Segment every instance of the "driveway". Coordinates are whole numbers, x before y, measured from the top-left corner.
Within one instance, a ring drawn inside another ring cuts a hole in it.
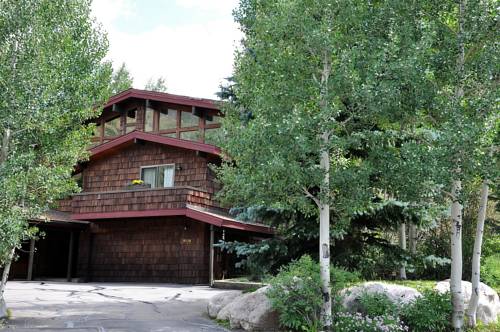
[[[108,283],[74,283],[52,282],[10,282],[6,286],[5,298],[8,306],[12,311],[12,319],[1,331],[64,331],[81,332],[86,331],[115,332],[122,331],[145,332],[222,332],[227,330],[219,326],[209,319],[206,313],[206,305],[209,297],[225,291],[210,288],[206,286],[190,286],[166,284]]]

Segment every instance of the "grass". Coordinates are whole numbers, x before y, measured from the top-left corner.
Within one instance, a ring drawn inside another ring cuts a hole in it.
[[[229,320],[225,320],[217,319],[215,320],[218,325],[224,328],[228,329],[232,328],[230,326],[230,324]]]

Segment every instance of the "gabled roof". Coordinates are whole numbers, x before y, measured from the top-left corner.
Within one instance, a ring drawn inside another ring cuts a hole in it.
[[[91,159],[97,158],[103,155],[109,154],[135,143],[135,142],[140,141],[151,142],[164,145],[191,150],[203,152],[215,156],[220,156],[221,151],[218,147],[211,145],[199,142],[185,140],[158,135],[135,130],[125,135],[120,136],[115,139],[99,145],[89,150]]]
[[[182,105],[200,107],[215,110],[219,110],[219,107],[217,105],[217,101],[215,100],[185,96],[153,91],[142,90],[130,88],[130,89],[124,91],[111,97],[107,103],[105,104],[103,108],[107,108],[115,104],[130,98],[144,99],[161,102],[165,102]]]

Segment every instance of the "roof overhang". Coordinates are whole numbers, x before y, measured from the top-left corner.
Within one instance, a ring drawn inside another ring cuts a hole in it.
[[[255,223],[245,223],[221,214],[196,208],[197,207],[189,206],[185,208],[175,209],[152,210],[136,211],[104,212],[105,213],[92,213],[72,214],[71,218],[75,220],[84,220],[88,221],[95,220],[100,220],[126,218],[144,218],[157,217],[184,216],[201,222],[220,227],[234,229],[244,231],[268,234],[273,234],[274,232],[272,228],[266,225]]]
[[[218,102],[215,100],[178,95],[160,92],[151,91],[135,89],[131,88],[115,95],[111,97],[107,103],[103,106],[103,110],[128,99],[139,99],[183,105],[193,107],[198,107],[216,111],[219,111]]]
[[[162,136],[157,134],[153,134],[140,131],[133,131],[129,133],[90,149],[90,159],[95,159],[105,155],[111,154],[128,146],[141,141],[145,142],[149,142],[185,149],[206,153],[215,156],[220,156],[221,152],[219,148],[215,146],[203,143],[185,140]]]

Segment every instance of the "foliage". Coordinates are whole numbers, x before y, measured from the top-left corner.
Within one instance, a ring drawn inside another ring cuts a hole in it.
[[[122,63],[120,67],[115,71],[113,73],[111,78],[110,89],[112,95],[116,94],[133,87],[133,79],[128,69],[127,68],[125,63]]]
[[[278,274],[269,281],[271,287],[267,294],[270,299],[273,306],[279,313],[282,326],[296,330],[307,331],[317,331],[320,327],[319,317],[321,306],[321,286],[319,272],[319,264],[312,259],[308,255],[304,255],[300,259],[289,264],[281,268]],[[339,291],[347,286],[360,280],[359,273],[347,271],[347,269],[331,266],[330,271],[333,289],[332,294],[334,298],[334,311],[339,312],[340,301]]]
[[[270,288],[267,293],[268,298],[269,298],[274,309],[278,311],[280,323],[283,327],[300,331],[319,331],[320,325],[320,312],[322,301],[321,284],[319,270],[319,265],[308,256],[304,256],[299,259],[282,268],[278,274],[270,280]]]
[[[246,243],[237,241],[231,242],[226,242],[221,240],[215,246],[219,247],[229,253],[234,253],[240,260],[237,262],[235,267],[239,269],[245,269],[250,274],[251,280],[262,280],[263,277],[271,271],[271,270],[282,257],[286,255],[287,249],[279,239],[270,238],[272,239],[266,239],[256,243]]]
[[[100,114],[95,108],[107,99],[111,71],[110,65],[102,61],[107,51],[108,44],[99,26],[91,18],[89,1],[6,0],[0,2],[0,133],[1,139],[0,168],[0,265],[4,264],[12,249],[20,245],[21,240],[35,236],[36,230],[28,226],[28,219],[40,218],[42,213],[55,205],[56,200],[78,190],[76,183],[70,178],[76,163],[85,157],[92,127],[84,124]]]
[[[480,277],[481,275],[481,281],[491,287],[498,291],[500,288],[500,253],[485,257],[482,259],[481,272]]]
[[[441,294],[432,290],[430,291],[424,291],[422,297],[418,298],[413,302],[402,307],[401,317],[405,324],[409,326],[411,332],[445,332],[452,331],[451,322],[451,312],[452,310],[450,294],[449,293]]]
[[[408,327],[404,326],[397,316],[384,315],[372,317],[364,316],[359,313],[352,314],[350,313],[340,313],[335,316],[334,326],[334,331],[339,332],[350,332],[354,331],[373,332],[399,332],[408,331]]]
[[[398,313],[398,306],[390,300],[386,294],[382,293],[375,293],[371,294],[369,293],[365,293],[361,295],[359,300],[360,304],[360,311],[363,315],[368,316],[374,318],[379,316],[388,315],[397,317]]]
[[[144,88],[146,90],[160,92],[166,92],[167,90],[166,80],[165,78],[160,76],[155,80],[152,79],[154,78],[150,78],[147,82]]]

